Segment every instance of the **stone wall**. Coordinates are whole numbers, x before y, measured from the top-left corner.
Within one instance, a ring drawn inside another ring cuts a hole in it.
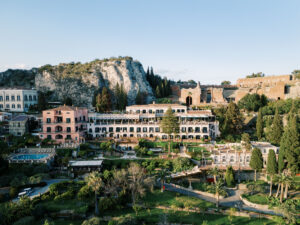
[[[186,103],[186,100],[189,95],[192,99],[192,104],[190,105],[199,105],[200,103],[201,91],[200,84],[198,84],[196,88],[186,88],[188,89],[182,88],[180,92],[180,96],[179,101],[182,103]]]

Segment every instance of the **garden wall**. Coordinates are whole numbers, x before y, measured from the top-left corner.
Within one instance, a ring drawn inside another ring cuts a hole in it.
[[[240,194],[240,198],[243,203],[248,206],[251,207],[262,210],[269,210],[269,206],[267,205],[256,204],[249,201],[245,198],[243,198]]]
[[[183,190],[195,193],[201,195],[212,198],[216,199],[216,198],[215,194],[210,193],[206,192],[198,191],[200,190],[195,190],[187,188],[185,188],[181,186],[174,184],[170,183],[169,185]],[[219,199],[224,199],[224,196],[221,196],[220,194]]]

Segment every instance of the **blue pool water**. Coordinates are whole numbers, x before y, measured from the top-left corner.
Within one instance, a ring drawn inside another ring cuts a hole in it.
[[[48,156],[48,154],[24,154],[22,155],[18,155],[13,157],[13,159],[18,160],[35,160],[42,159]]]

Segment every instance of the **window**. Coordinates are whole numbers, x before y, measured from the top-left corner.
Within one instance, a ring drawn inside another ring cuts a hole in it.
[[[70,118],[66,118],[66,123],[70,123],[71,121],[71,119]]]
[[[146,112],[146,110],[143,110],[142,113],[145,114]]]
[[[3,108],[3,104],[0,104],[0,108],[2,109]]]
[[[19,121],[17,126],[20,127],[20,123]]]
[[[67,132],[71,132],[71,127],[67,127],[66,131],[67,129]]]
[[[139,127],[137,127],[137,132],[141,132],[141,128]]]
[[[188,127],[188,131],[189,133],[193,132],[193,128],[192,127]]]
[[[51,132],[51,127],[47,127],[47,132]]]
[[[51,141],[52,137],[51,135],[47,135],[47,139],[50,139]]]
[[[147,127],[144,127],[143,130],[143,132],[147,132]]]
[[[28,108],[28,104],[25,104],[25,108]]]
[[[103,133],[107,132],[106,131],[106,127],[103,127],[102,130]]]
[[[186,132],[186,127],[182,127],[181,130],[182,132]]]
[[[246,162],[249,162],[250,160],[250,156],[247,156],[246,158]]]
[[[95,133],[99,133],[100,132],[100,128],[98,127],[95,128]]]
[[[195,130],[196,133],[200,133],[200,127],[196,127]]]
[[[51,118],[47,118],[46,121],[47,123],[51,123]]]
[[[32,97],[33,96],[29,95],[29,101],[32,101]]]
[[[17,108],[20,109],[21,107],[21,105],[19,104],[17,104]]]
[[[20,101],[20,95],[17,96],[17,101]]]
[[[13,94],[11,97],[12,102],[13,101],[15,101],[15,96]]]
[[[120,127],[117,127],[116,130],[116,132],[120,132]]]
[[[150,108],[149,113],[152,114],[152,110]]]
[[[127,127],[123,127],[123,132],[127,132]]]
[[[28,101],[28,98],[26,94],[24,97],[24,101]]]
[[[0,96],[0,101],[3,101],[3,96]]]
[[[207,127],[203,127],[202,131],[203,133],[207,133]]]
[[[154,128],[152,127],[150,127],[149,130],[149,132],[154,132]]]
[[[66,138],[67,139],[71,139],[71,135],[67,135]]]
[[[156,127],[155,130],[155,132],[160,132],[160,128],[158,127]]]
[[[34,101],[38,100],[37,99],[36,95],[34,95],[33,98]]]
[[[6,108],[9,109],[10,107],[10,105],[8,104],[6,104]]]
[[[113,127],[109,127],[109,132],[113,132]]]
[[[9,96],[7,94],[6,99],[6,101],[9,101]]]
[[[234,156],[231,156],[230,158],[230,162],[234,162]]]
[[[130,127],[130,132],[134,132],[134,127]]]
[[[226,162],[226,157],[224,156],[222,156],[222,162]]]
[[[15,108],[15,104],[12,104],[12,108],[14,109]]]

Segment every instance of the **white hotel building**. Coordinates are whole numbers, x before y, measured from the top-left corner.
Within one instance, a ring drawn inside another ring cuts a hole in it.
[[[20,112],[27,112],[30,106],[33,105],[37,104],[38,99],[37,92],[37,91],[33,89],[19,88],[0,88],[0,109],[1,111]]]
[[[190,110],[185,106],[177,104],[151,104],[147,105],[135,105],[126,107],[126,113],[112,114],[89,113],[88,133],[92,138],[103,137],[110,137],[119,138],[124,137],[147,138],[151,138],[158,137],[162,139],[168,139],[167,135],[161,132],[160,123],[161,120],[168,108],[171,107],[180,123],[180,132],[174,137],[172,134],[171,138],[180,139],[192,139],[196,140],[209,138],[213,139],[219,135],[219,124],[215,117],[210,110]]]

